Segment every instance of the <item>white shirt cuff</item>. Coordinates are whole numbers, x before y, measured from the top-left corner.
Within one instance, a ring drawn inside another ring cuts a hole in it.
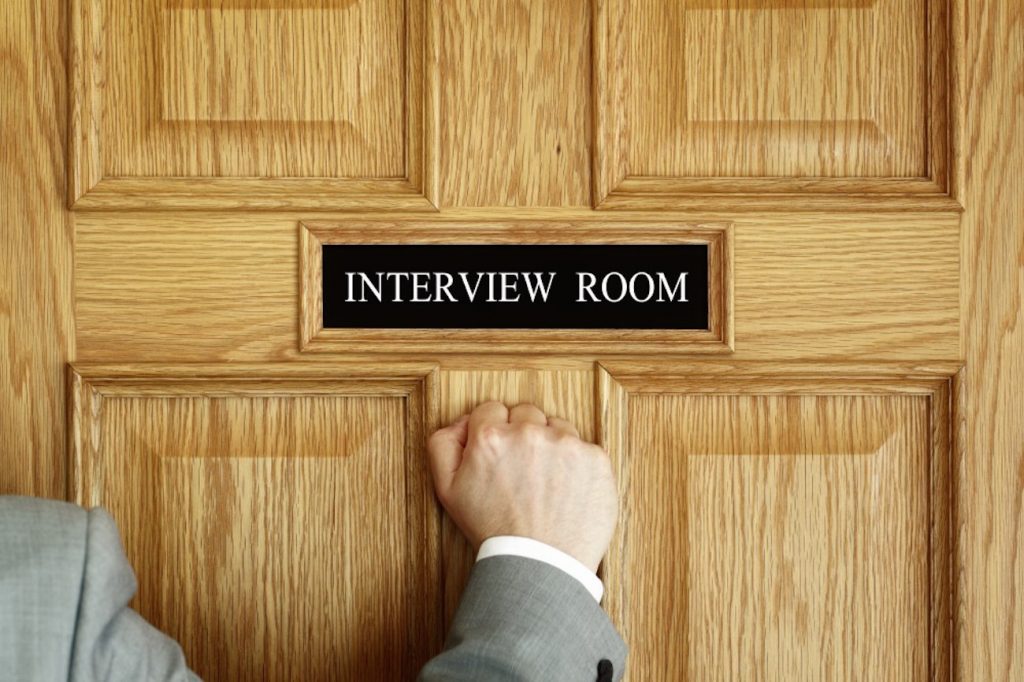
[[[476,562],[492,556],[508,555],[519,556],[537,560],[558,568],[580,582],[599,603],[602,599],[604,588],[603,584],[596,574],[574,557],[554,547],[534,539],[520,536],[495,536],[487,539],[482,543],[476,558]]]

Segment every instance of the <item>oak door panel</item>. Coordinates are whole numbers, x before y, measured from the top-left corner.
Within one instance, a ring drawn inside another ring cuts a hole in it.
[[[589,206],[591,133],[589,101],[590,0],[487,0],[452,0],[439,4],[440,104],[445,113],[439,130],[442,150],[441,194],[443,206]]]
[[[817,207],[840,207],[846,194],[860,197],[844,203],[848,208],[867,198],[896,207],[953,208],[947,197],[955,194],[953,141],[956,137],[959,36],[954,20],[956,3],[945,0],[828,0],[751,2],[650,0],[634,2],[613,0],[595,4],[596,204],[606,207],[678,207],[716,204],[728,210],[772,204],[771,194],[800,194]],[[776,197],[775,207],[788,206],[789,199]],[[739,203],[728,196],[745,195]]]
[[[78,358],[90,362],[146,361],[261,362],[302,359],[301,295],[300,222],[296,216],[264,214],[125,214],[85,212],[76,215],[75,267]],[[956,359],[959,352],[959,227],[956,215],[908,214],[805,215],[787,213],[739,216],[732,230],[736,359],[863,359],[922,363]],[[428,238],[434,232],[456,242],[460,228],[476,236],[484,226],[506,226],[510,233],[555,241],[580,233],[627,238],[671,226],[681,231],[693,222],[681,216],[573,210],[516,211],[513,217],[502,211],[460,209],[445,212],[440,218],[406,218],[363,213],[335,221],[339,227],[369,225],[363,239]],[[455,356],[448,347],[436,361],[455,366],[521,366],[526,360],[478,353]],[[355,351],[338,342],[329,351],[350,358]],[[621,353],[621,344],[607,343],[595,352]],[[584,355],[561,355],[562,364],[580,364]],[[496,344],[509,340],[509,332],[493,332]]]
[[[731,376],[677,379],[648,378],[643,386],[620,385],[614,375],[604,376],[604,438],[616,461],[624,502],[620,529],[605,564],[609,610],[631,643],[630,679],[934,680],[948,678],[952,584],[947,561],[951,535],[948,394],[944,378],[915,385],[870,380],[744,379]]]
[[[71,205],[77,208],[350,208],[358,206],[433,209],[433,170],[427,151],[434,122],[427,105],[434,88],[424,56],[427,4],[420,0],[302,0],[286,3],[264,0],[142,0],[128,4],[111,0],[74,0],[71,17],[72,87]]]
[[[187,368],[160,374],[104,376],[105,370],[85,368],[73,374],[73,496],[79,504],[106,506],[120,525],[140,585],[134,607],[148,620],[181,643],[191,667],[206,679],[410,679],[441,643],[439,513],[433,498],[422,450],[426,400],[425,376],[352,378],[321,371],[317,379],[295,377],[295,371],[223,377]]]

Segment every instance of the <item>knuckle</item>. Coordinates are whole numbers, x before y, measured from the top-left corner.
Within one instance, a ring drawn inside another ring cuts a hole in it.
[[[503,430],[499,425],[493,424],[486,424],[481,426],[477,433],[479,440],[486,444],[493,444],[500,443],[503,437]]]
[[[518,428],[519,434],[527,441],[531,443],[538,443],[544,440],[546,428],[536,424],[528,423],[523,423]]]
[[[560,429],[555,437],[555,442],[559,445],[565,447],[575,444],[578,440],[570,432]]]

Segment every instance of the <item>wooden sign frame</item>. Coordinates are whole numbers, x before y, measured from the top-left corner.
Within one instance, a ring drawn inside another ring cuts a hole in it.
[[[681,353],[730,353],[733,349],[733,326],[732,225],[727,223],[704,224],[646,223],[635,225],[584,221],[555,225],[533,221],[490,222],[473,224],[426,221],[381,222],[365,221],[349,223],[305,222],[299,224],[300,278],[299,347],[304,352],[434,353],[514,353],[531,354],[564,353],[615,355]],[[346,244],[707,244],[709,256],[709,328],[705,330],[539,329],[332,329],[323,327],[322,246],[331,243]]]

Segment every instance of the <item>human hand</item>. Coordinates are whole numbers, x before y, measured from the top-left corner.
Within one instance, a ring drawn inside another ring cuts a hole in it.
[[[601,447],[581,440],[575,427],[565,420],[547,416],[533,404],[520,404],[509,410],[503,403],[491,401],[482,404],[450,425],[435,432],[428,441],[428,451],[437,496],[460,529],[476,547],[492,536],[511,535],[533,538],[565,552],[595,571],[607,550],[617,519],[618,507],[617,492],[609,456]]]

